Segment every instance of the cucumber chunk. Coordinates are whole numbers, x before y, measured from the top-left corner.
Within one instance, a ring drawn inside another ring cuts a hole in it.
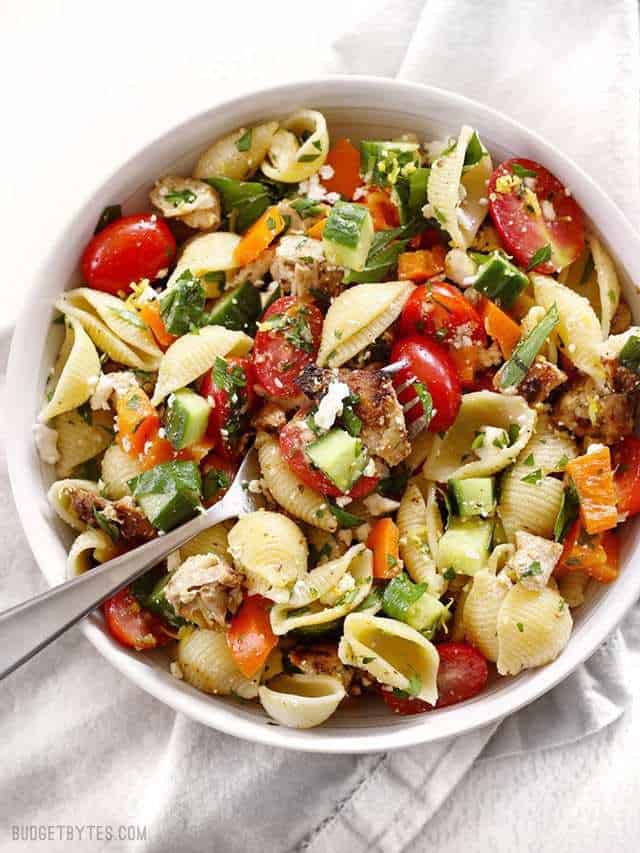
[[[219,325],[231,330],[244,332],[252,336],[256,334],[256,322],[262,311],[259,290],[249,281],[245,281],[236,288],[230,291],[216,302],[208,318],[209,325]]]
[[[411,165],[415,168],[420,167],[419,143],[364,140],[360,143],[361,165],[361,173],[365,183],[383,187],[395,183],[399,175],[407,175],[411,173]]]
[[[461,480],[453,479],[449,481],[449,488],[458,510],[458,514],[463,518],[475,516],[489,517],[495,513],[496,503],[494,483],[492,478],[472,478]]]
[[[488,255],[472,253],[472,257],[479,265],[473,287],[503,308],[509,308],[518,296],[529,284],[528,277],[499,252],[496,251]]]
[[[361,476],[368,462],[368,457],[359,438],[352,436],[345,430],[334,428],[316,441],[312,442],[306,449],[306,454],[315,467],[322,471],[340,491],[346,493]]]
[[[449,611],[446,606],[441,603],[438,598],[427,592],[427,584],[414,584],[404,572],[392,580],[385,588],[382,600],[382,608],[386,615],[404,622],[431,638],[439,627],[447,620]]]
[[[201,501],[201,479],[199,469],[194,461],[174,461],[160,464],[139,475],[128,482],[134,497],[152,525],[164,533],[196,515]]]
[[[416,169],[406,177],[400,177],[394,186],[392,196],[399,209],[400,215],[400,222],[404,225],[410,222],[420,213],[422,208],[427,202],[427,186],[430,169],[421,167]]]
[[[323,245],[326,259],[332,264],[353,269],[359,271],[364,269],[374,233],[373,222],[368,209],[362,205],[345,202],[337,202],[332,209],[327,219],[323,234]]]
[[[190,389],[185,388],[177,391],[169,397],[165,418],[165,425],[167,436],[175,450],[180,450],[201,440],[205,433],[207,426],[211,407],[205,399]]]
[[[476,517],[467,519],[457,518],[450,519],[448,528],[442,537],[439,544],[437,564],[440,570],[452,569],[457,573],[471,576],[481,569],[485,567],[489,556],[493,530],[493,522]]]

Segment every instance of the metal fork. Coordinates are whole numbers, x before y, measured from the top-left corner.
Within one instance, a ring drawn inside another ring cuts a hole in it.
[[[252,447],[245,457],[227,494],[217,503],[180,527],[69,581],[64,582],[37,596],[0,614],[0,679],[4,678],[71,627],[103,602],[206,529],[226,520],[246,514],[259,508],[255,498],[245,487],[248,482],[260,477],[257,451]]]

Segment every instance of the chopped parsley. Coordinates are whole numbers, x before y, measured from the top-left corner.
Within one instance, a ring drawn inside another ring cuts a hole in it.
[[[564,470],[568,464],[569,460],[568,456],[564,453],[560,458],[557,463],[557,468],[560,470]]]
[[[542,574],[542,568],[540,563],[537,559],[528,566],[526,570],[522,573],[520,577],[523,578],[536,576]]]
[[[431,420],[433,413],[433,405],[432,398],[430,394],[423,383],[419,381],[415,381],[413,387],[422,405],[427,426]]]
[[[231,365],[223,358],[217,355],[212,371],[212,378],[217,388],[227,391],[230,394],[239,389],[244,388],[247,384],[246,374],[243,368],[239,365]]]
[[[508,430],[508,434],[510,446],[512,446],[518,439],[520,432],[520,427],[518,423],[514,423],[509,425]]]
[[[306,154],[298,157],[296,162],[302,163],[306,163],[313,162],[318,159],[320,153],[312,153],[310,154]]]
[[[525,270],[528,272],[534,269],[538,266],[550,260],[552,252],[550,244],[546,244],[535,252]]]
[[[260,325],[261,330],[273,332],[282,331],[286,340],[298,349],[311,354],[314,349],[314,342],[309,321],[309,312],[306,306],[300,305],[295,312],[273,314]]]
[[[525,167],[518,163],[511,163],[511,169],[512,173],[518,177],[523,179],[527,177],[536,178],[538,177],[536,172]]]
[[[103,530],[110,538],[114,543],[118,541],[120,537],[120,530],[117,524],[113,521],[107,518],[107,517],[103,511],[94,506],[93,511],[94,518],[99,528]]]
[[[168,203],[172,204],[175,209],[182,204],[191,204],[197,200],[197,194],[188,188],[183,190],[176,190],[165,193],[164,198]]]
[[[485,436],[484,432],[477,432],[471,444],[471,449],[476,450],[482,448],[484,445],[485,440]]]
[[[412,696],[417,696],[420,692],[422,688],[422,682],[417,672],[414,669],[409,677],[408,693]]]
[[[99,218],[94,231],[94,235],[96,235],[113,222],[122,217],[122,206],[117,204],[105,207]]]
[[[579,510],[579,501],[577,492],[572,485],[567,485],[564,489],[559,510],[554,526],[554,539],[558,542],[562,542],[578,516]]]
[[[231,479],[225,471],[215,469],[211,469],[205,473],[202,479],[202,483],[203,497],[206,502],[215,498],[223,491],[229,488],[231,484]]]
[[[537,468],[529,474],[521,478],[521,481],[529,484],[536,485],[540,482],[542,478],[542,474],[541,469]]]
[[[194,276],[188,268],[179,277],[171,288],[160,298],[160,310],[162,319],[168,332],[174,335],[183,335],[198,329],[207,323],[207,316],[205,312],[205,304],[206,298],[204,289],[198,277]]]
[[[240,152],[245,152],[249,150],[251,146],[252,138],[252,129],[250,128],[243,133],[235,143],[236,149]]]
[[[448,581],[453,581],[457,576],[456,570],[452,567],[448,567],[443,573],[443,577]]]
[[[517,622],[519,623],[516,623],[517,630],[521,633],[525,632],[524,631],[524,626],[522,622]]]
[[[523,464],[530,467],[534,467],[535,461],[533,454],[529,454],[529,456],[524,460]]]

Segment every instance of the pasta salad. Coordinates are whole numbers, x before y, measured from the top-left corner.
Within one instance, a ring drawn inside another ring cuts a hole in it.
[[[58,474],[48,496],[58,515],[77,533],[68,557],[68,573],[74,576],[172,529],[222,499],[247,449],[255,442],[262,476],[242,485],[260,496],[265,508],[205,531],[103,606],[106,626],[117,642],[140,651],[167,646],[172,674],[204,692],[258,700],[274,722],[303,729],[321,724],[343,704],[370,693],[398,714],[419,714],[472,698],[491,680],[551,662],[563,651],[572,630],[572,610],[583,604],[589,585],[614,582],[619,570],[618,526],[640,510],[640,441],[632,432],[640,379],[640,328],[633,326],[613,261],[566,186],[538,162],[517,156],[496,165],[475,129],[464,125],[456,138],[425,141],[408,131],[395,139],[331,139],[323,114],[304,108],[284,119],[236,129],[203,152],[190,176],[165,175],[150,189],[148,210],[124,215],[118,203],[105,209],[80,260],[84,285],[64,292],[54,305],[65,335],[33,434],[41,456]]]

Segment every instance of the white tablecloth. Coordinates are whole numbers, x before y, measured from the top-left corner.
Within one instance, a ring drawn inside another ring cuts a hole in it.
[[[0,327],[9,328],[30,270],[44,256],[58,229],[96,184],[142,144],[170,125],[243,87],[334,71],[396,74],[455,89],[505,109],[551,138],[603,182],[630,216],[637,216],[638,159],[637,24],[633,2],[487,2],[428,0],[345,2],[327,0],[319,7],[290,2],[236,5],[188,0],[177,6],[147,2],[98,4],[15,0],[0,5],[0,70],[4,82],[5,131],[0,142],[5,168],[5,204],[0,205],[5,249]],[[221,851],[288,850],[303,844],[308,850],[457,850],[591,850],[615,844],[620,851],[635,850],[640,820],[635,806],[640,789],[633,756],[638,754],[637,703],[618,723],[574,746],[477,762],[451,797],[446,796],[490,735],[395,757],[305,757],[241,743],[190,723],[128,683],[74,630],[5,683],[0,710],[5,760],[0,771],[0,812],[8,850],[68,850]],[[0,481],[1,608],[44,589],[12,507],[3,459]],[[501,752],[546,741],[540,726],[554,727],[554,711],[541,716],[533,709],[501,737]],[[637,666],[613,673],[610,719],[618,715],[626,689],[640,696]],[[10,841],[25,826],[45,826],[53,841]],[[104,840],[122,825],[147,832],[146,841]],[[599,655],[598,670],[627,653],[618,641]],[[576,695],[568,684],[555,703],[559,717]],[[640,645],[640,630],[626,628],[628,646]],[[401,809],[400,820],[390,820],[389,804]],[[584,671],[582,687],[599,681]]]

